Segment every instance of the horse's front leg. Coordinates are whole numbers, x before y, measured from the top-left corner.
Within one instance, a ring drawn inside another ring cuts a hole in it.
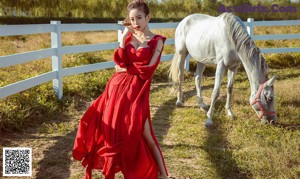
[[[231,108],[232,92],[233,91],[234,77],[236,73],[239,66],[236,67],[228,70],[228,76],[227,93],[227,98],[225,107],[227,111],[227,115],[234,120],[235,116],[232,111]]]
[[[211,105],[207,113],[207,121],[206,119],[205,126],[207,127],[212,126],[213,123],[212,118],[215,104],[220,94],[220,91],[221,81],[224,74],[225,68],[225,64],[224,66],[223,61],[219,61],[218,66],[217,64],[215,79],[215,83],[211,98]]]
[[[197,62],[197,68],[195,74],[195,87],[196,85],[197,96],[198,102],[202,110],[207,111],[208,109],[206,105],[203,101],[201,88],[201,84],[203,73],[205,69],[205,64],[200,62]]]

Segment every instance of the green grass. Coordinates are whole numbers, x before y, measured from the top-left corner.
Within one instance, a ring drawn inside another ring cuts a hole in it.
[[[279,70],[272,70],[271,74],[279,73],[279,78],[275,85],[277,98],[276,107],[279,117],[279,122],[276,126],[262,125],[249,105],[248,100],[250,94],[249,83],[244,72],[240,72],[236,78],[238,82],[235,83],[233,104],[233,110],[237,116],[236,120],[228,119],[224,110],[226,85],[225,80],[222,86],[221,92],[221,97],[217,104],[214,116],[215,127],[207,130],[204,126],[206,115],[199,109],[195,95],[194,81],[190,78],[185,81],[184,90],[184,95],[185,105],[180,108],[174,107],[175,99],[175,95],[170,93],[169,88],[165,87],[151,94],[151,104],[155,106],[161,106],[161,115],[159,108],[154,115],[153,122],[156,134],[159,136],[166,159],[170,169],[171,176],[178,178],[286,178],[298,178],[300,175],[300,144],[299,140],[300,134],[299,128],[300,102],[292,99],[299,99],[300,84],[296,81],[300,79],[300,72],[296,69],[286,69],[287,74]],[[213,79],[206,77],[203,82],[204,87],[203,91],[207,104],[212,91]],[[161,121],[164,121],[167,132],[161,132]],[[285,88],[294,88],[288,95]],[[291,74],[296,76],[287,78]],[[164,96],[163,100],[160,96]]]
[[[172,91],[167,79],[170,62],[161,63],[155,73],[151,90],[151,112],[155,132],[162,148],[170,175],[175,178],[296,178],[300,178],[300,132],[299,127],[300,111],[299,107],[300,75],[300,53],[264,55],[271,69],[270,76],[277,74],[278,78],[275,83],[276,105],[279,121],[276,126],[262,125],[249,105],[248,99],[250,94],[249,83],[246,75],[242,68],[236,77],[232,107],[237,119],[233,120],[226,117],[224,108],[225,102],[226,76],[222,85],[221,96],[217,103],[214,118],[214,127],[210,129],[204,128],[205,113],[200,110],[197,102],[193,76],[196,64],[192,59],[190,66],[191,72],[185,74],[184,93],[184,106],[180,108],[175,107],[176,95]],[[71,156],[72,145],[80,118],[87,108],[92,100],[101,94],[107,81],[115,70],[111,69],[66,77],[63,79],[64,93],[62,100],[57,99],[50,82],[26,90],[0,100],[0,147],[33,147],[33,178],[83,178],[84,170],[78,161],[74,161]],[[0,87],[24,79],[46,72],[51,70],[51,58],[0,69]],[[1,37],[3,46],[0,47],[0,55],[5,55],[43,48],[49,48],[49,34],[8,37]],[[69,33],[63,34],[63,45],[91,44],[117,40],[115,32],[107,32],[104,36],[97,32],[90,32],[86,33]],[[67,55],[63,57],[63,68],[111,60],[113,50],[98,52]],[[208,66],[204,72],[205,76],[203,80],[203,93],[205,102],[209,104],[211,94],[214,82],[214,66]],[[290,40],[277,43],[271,41],[257,42],[258,47],[299,47],[299,40]],[[269,29],[259,29],[258,33],[263,34],[285,32],[295,33],[292,28]],[[155,32],[171,38],[174,30],[159,30]],[[164,54],[174,53],[174,45],[165,45]],[[103,178],[99,172],[94,172],[93,178]],[[2,152],[0,148],[0,161],[2,162]],[[119,174],[117,178],[123,178]]]

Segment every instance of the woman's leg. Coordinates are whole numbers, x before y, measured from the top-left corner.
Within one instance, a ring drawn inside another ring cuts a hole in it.
[[[163,179],[167,179],[168,178],[166,172],[164,165],[163,160],[161,156],[160,152],[151,134],[150,124],[147,118],[144,125],[144,129],[143,133],[144,137],[145,138],[150,149],[155,160],[157,165],[158,165],[159,170]]]

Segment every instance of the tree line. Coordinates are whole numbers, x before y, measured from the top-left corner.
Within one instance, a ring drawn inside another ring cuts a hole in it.
[[[151,12],[151,17],[154,19],[161,19],[162,21],[170,19],[179,20],[190,14],[197,13],[201,13],[216,16],[224,12],[231,12],[239,16],[244,20],[249,17],[251,17],[257,20],[265,20],[296,19],[300,17],[300,2],[297,0],[277,0],[273,1],[267,0],[189,0],[148,0]],[[62,0],[0,0],[0,13],[1,19],[26,18],[55,18],[90,19],[94,19],[98,18],[105,19],[123,19],[127,14],[127,5],[130,0]],[[265,6],[270,12],[262,12],[262,6]],[[271,11],[271,8],[277,10],[277,12]]]

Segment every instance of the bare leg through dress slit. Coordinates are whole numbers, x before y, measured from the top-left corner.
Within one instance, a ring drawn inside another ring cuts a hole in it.
[[[168,176],[167,175],[164,165],[163,160],[157,145],[156,144],[151,134],[151,131],[150,124],[147,117],[144,125],[144,129],[143,133],[144,137],[146,140],[148,147],[149,147],[153,157],[154,158],[157,165],[160,173],[163,178]]]

